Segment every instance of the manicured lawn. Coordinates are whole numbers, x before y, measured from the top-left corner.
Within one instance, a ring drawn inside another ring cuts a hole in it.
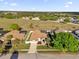
[[[46,45],[43,46],[42,44],[41,46],[37,46],[37,49],[52,49],[52,46],[51,48],[46,46]]]
[[[0,48],[0,53],[1,53],[3,49],[2,48],[1,46]]]
[[[31,44],[25,44],[24,40],[23,42],[19,42],[13,43],[13,47],[11,48],[19,50],[18,49],[20,50],[23,49],[29,49],[30,45]]]
[[[11,50],[9,51],[11,52],[15,50],[19,50],[17,51],[22,52],[26,51],[24,52],[28,51],[28,50],[30,46],[30,44],[20,44],[17,46],[13,46]]]
[[[20,44],[17,48],[21,50],[22,49],[29,49],[30,45],[31,44]]]
[[[46,53],[47,52],[57,52],[58,51],[59,52],[61,50],[57,49],[53,48],[53,47],[41,46],[37,46],[37,51],[40,52]]]

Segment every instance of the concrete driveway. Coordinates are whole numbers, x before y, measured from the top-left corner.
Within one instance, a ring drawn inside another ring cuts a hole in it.
[[[37,53],[37,41],[31,41],[30,43],[30,47],[28,53]]]

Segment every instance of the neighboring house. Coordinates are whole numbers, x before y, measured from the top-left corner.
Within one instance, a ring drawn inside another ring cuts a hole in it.
[[[77,24],[78,23],[78,19],[76,17],[72,17],[71,20],[71,22]]]
[[[2,36],[9,32],[10,31],[0,31],[0,36]]]
[[[74,29],[73,33],[79,36],[79,29],[75,30]]]
[[[40,20],[40,18],[38,17],[33,17],[32,20]]]
[[[22,17],[22,19],[26,20],[30,20],[30,18],[26,16],[27,17]]]
[[[74,36],[75,37],[78,39],[79,39],[79,29],[72,31],[72,33]]]
[[[0,28],[0,31],[4,29],[2,28]]]
[[[0,44],[4,43],[2,42],[4,41],[0,40]]]
[[[44,40],[45,42],[45,38],[47,38],[47,34],[40,32],[42,31],[36,30],[34,31],[33,31],[30,37],[31,42],[33,40],[39,41],[37,42],[39,43],[40,41],[40,44],[45,44]]]
[[[18,13],[16,12],[4,12],[5,15],[10,14],[8,13],[15,15]]]
[[[79,35],[79,30],[76,30],[75,33]]]
[[[66,18],[60,18],[56,21],[59,23],[63,23],[65,19]]]
[[[0,28],[0,37],[1,37],[7,33],[10,31],[4,31],[3,28]]]
[[[0,42],[4,41],[3,36],[10,31],[4,31],[3,28],[0,28]]]
[[[13,38],[21,40],[23,40],[25,35],[25,32],[21,32],[17,30],[12,30],[14,31],[9,32],[3,36],[5,37],[5,38],[10,35],[14,36],[13,37]]]

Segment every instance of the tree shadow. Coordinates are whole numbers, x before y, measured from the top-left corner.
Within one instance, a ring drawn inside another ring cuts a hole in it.
[[[12,55],[10,59],[18,59],[18,53],[19,55],[18,51],[14,51],[12,54]]]
[[[12,47],[12,44],[10,39],[6,44],[0,56],[0,57],[7,54]]]
[[[9,51],[7,50],[3,50],[0,56],[0,57],[7,54]]]

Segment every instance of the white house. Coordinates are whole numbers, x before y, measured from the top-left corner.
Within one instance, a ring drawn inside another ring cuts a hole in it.
[[[30,20],[30,18],[26,16],[27,17],[22,17],[22,19],[29,20]]]
[[[32,20],[40,20],[40,18],[38,17],[33,17]]]
[[[76,17],[72,17],[71,20],[72,23],[78,23],[78,19]]]
[[[65,18],[60,18],[56,21],[59,22],[64,22]]]

